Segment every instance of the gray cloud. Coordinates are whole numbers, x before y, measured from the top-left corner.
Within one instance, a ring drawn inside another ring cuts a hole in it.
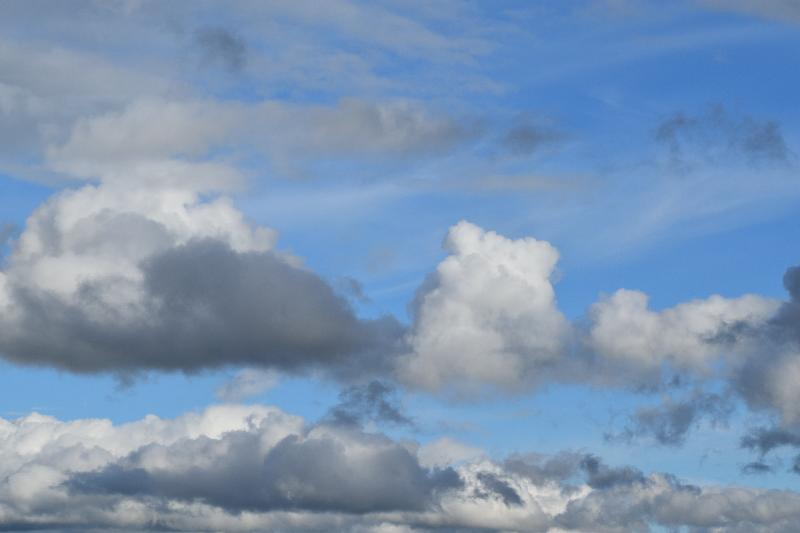
[[[690,115],[679,112],[661,122],[656,128],[655,139],[667,148],[672,163],[680,168],[690,169],[700,161],[713,162],[724,161],[732,157],[739,157],[752,164],[775,163],[785,163],[789,161],[791,153],[778,123],[770,120],[762,120],[747,116],[739,116],[729,113],[722,105],[715,105],[705,112],[697,115]]]
[[[515,489],[506,481],[491,472],[479,472],[476,476],[481,485],[482,489],[475,492],[477,497],[487,497],[487,493],[498,495],[507,506],[519,506],[523,505],[523,501]]]
[[[567,451],[553,456],[530,454],[511,457],[500,464],[483,457],[440,469],[421,467],[416,445],[350,427],[331,425],[306,425],[302,420],[270,407],[223,405],[167,421],[154,417],[119,425],[100,420],[60,421],[39,415],[5,422],[0,448],[7,460],[0,465],[0,530],[51,530],[88,529],[142,531],[303,531],[336,530],[362,533],[388,530],[485,531],[547,532],[556,529],[605,533],[687,528],[691,531],[755,532],[790,532],[800,518],[800,496],[796,492],[722,486],[696,487],[667,474],[646,474],[628,465],[608,465],[595,455]],[[35,435],[37,444],[24,454],[7,453]]]
[[[741,445],[746,448],[758,451],[762,456],[776,448],[784,446],[800,447],[800,434],[781,428],[771,427],[773,428],[757,428],[752,430],[742,438]]]
[[[741,446],[758,452],[761,460],[750,463],[743,468],[743,472],[754,474],[771,472],[775,470],[776,466],[765,464],[764,459],[769,453],[778,448],[787,447],[796,449],[800,447],[800,431],[778,427],[763,427],[751,429],[741,440]],[[796,474],[800,474],[800,453],[793,460],[790,467],[790,471]]]
[[[593,488],[600,489],[608,489],[617,486],[624,485],[639,484],[644,482],[645,478],[641,471],[629,466],[613,468],[606,466],[600,459],[592,455],[588,455],[582,460],[580,465],[587,475],[587,484]]]
[[[208,64],[221,66],[232,72],[239,72],[245,67],[247,60],[247,48],[243,39],[229,30],[221,27],[205,27],[196,30],[193,36],[195,42],[201,50],[202,59]]]
[[[730,331],[732,336],[749,340],[758,347],[732,377],[732,383],[737,392],[746,400],[751,407],[774,410],[780,413],[784,424],[791,425],[800,423],[800,391],[793,385],[800,376],[800,356],[797,349],[800,345],[800,267],[790,267],[782,278],[790,299],[783,303],[774,316],[766,323],[757,327],[742,325],[732,325]]]
[[[387,382],[374,380],[366,384],[350,386],[342,391],[339,396],[339,403],[330,409],[323,419],[324,422],[348,426],[362,426],[365,422],[384,423],[394,425],[404,425],[409,426],[414,424],[407,416],[403,414],[397,400],[394,386]]]
[[[630,441],[636,438],[651,437],[661,445],[676,446],[683,444],[689,431],[703,419],[707,419],[713,424],[726,423],[734,408],[730,397],[717,394],[708,394],[697,391],[689,397],[676,402],[669,400],[664,401],[660,406],[640,408],[630,417],[629,423],[620,434],[608,434],[606,439],[613,440],[620,439]]]
[[[316,512],[366,513],[384,511],[422,511],[430,506],[435,494],[461,487],[461,479],[453,469],[425,470],[409,451],[385,437],[348,430],[345,436],[287,436],[264,454],[258,432],[231,432],[218,439],[201,438],[185,440],[170,446],[156,445],[146,446],[120,461],[99,471],[75,475],[67,482],[74,494],[107,494],[169,500],[199,501],[235,512],[244,511],[298,510]],[[192,463],[184,468],[156,468],[146,466],[150,457],[161,456],[171,464],[181,464],[186,455],[193,457]],[[346,446],[350,442],[364,449],[356,454],[348,453]]]
[[[100,297],[116,285],[126,287],[123,281],[110,277],[85,282],[69,301],[46,292],[24,287],[12,289],[20,319],[3,325],[0,349],[8,360],[31,365],[49,365],[77,372],[127,372],[151,369],[192,371],[235,364],[253,365],[292,371],[328,369],[341,376],[356,370],[362,375],[380,370],[393,350],[391,344],[399,338],[402,329],[394,319],[358,320],[349,305],[315,274],[293,266],[273,252],[235,252],[227,244],[212,240],[198,240],[154,254],[142,264],[145,313],[126,316],[127,309],[115,307]]]

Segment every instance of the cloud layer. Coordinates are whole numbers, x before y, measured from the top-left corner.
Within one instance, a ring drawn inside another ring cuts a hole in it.
[[[799,518],[800,496],[795,492],[686,484],[666,474],[646,474],[630,466],[611,467],[595,456],[570,451],[554,455],[517,455],[501,461],[477,458],[432,468],[421,465],[420,458],[428,453],[414,442],[398,442],[353,426],[327,423],[312,425],[272,407],[222,405],[169,420],[152,416],[116,427],[106,420],[87,419],[64,422],[37,413],[15,420],[0,420],[0,527],[7,529],[96,527],[127,530],[166,528],[181,531],[301,531],[332,527],[344,531],[406,531],[445,528],[536,532],[571,531],[647,531],[658,525],[724,531],[789,531]]]

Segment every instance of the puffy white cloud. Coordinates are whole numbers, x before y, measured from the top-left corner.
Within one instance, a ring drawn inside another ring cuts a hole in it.
[[[664,364],[669,363],[675,370],[691,370],[709,373],[713,364],[723,357],[735,358],[736,353],[745,350],[743,343],[725,342],[728,329],[744,324],[750,327],[761,327],[778,311],[780,302],[755,295],[747,295],[731,299],[715,295],[703,300],[692,300],[661,311],[654,311],[649,308],[647,295],[642,292],[622,289],[592,306],[589,313],[591,323],[588,340],[590,347],[606,361],[630,374],[658,374]]]
[[[767,325],[783,307],[779,301],[752,294],[730,299],[717,295],[684,303],[659,311],[649,309],[647,295],[638,291],[622,289],[592,305],[584,322],[569,323],[558,309],[552,281],[559,253],[549,243],[529,238],[512,240],[463,221],[450,229],[444,247],[450,254],[421,287],[414,303],[414,321],[406,339],[411,350],[398,362],[398,374],[407,384],[431,391],[454,389],[461,393],[476,392],[486,385],[505,390],[525,390],[543,381],[563,380],[632,387],[660,385],[664,368],[702,378],[714,375],[723,360],[736,369],[762,347],[750,336],[736,334],[741,330],[757,330]]]
[[[529,238],[513,240],[463,221],[450,229],[444,246],[450,254],[421,288],[417,298],[414,321],[408,340],[411,350],[400,362],[399,373],[407,383],[430,390],[453,385],[464,391],[486,384],[504,388],[525,388],[538,379],[538,374],[561,357],[569,324],[557,308],[551,279],[559,254],[549,243]]]

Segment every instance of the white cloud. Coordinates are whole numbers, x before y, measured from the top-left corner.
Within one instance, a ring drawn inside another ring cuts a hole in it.
[[[402,358],[399,369],[402,379],[408,383],[429,390],[454,386],[464,391],[486,384],[507,388],[525,388],[535,381],[540,370],[560,358],[569,324],[557,308],[551,279],[559,254],[549,243],[529,238],[512,240],[464,221],[451,228],[445,241],[445,247],[451,255],[439,264],[435,274],[422,287],[418,295],[413,326],[408,339],[412,352]]]
[[[642,292],[622,289],[593,305],[589,312],[591,323],[588,341],[592,349],[608,361],[631,373],[658,373],[664,363],[671,363],[675,369],[710,372],[713,364],[723,357],[735,360],[736,351],[741,355],[743,348],[718,337],[725,335],[725,330],[745,323],[751,327],[761,326],[778,311],[780,302],[755,295],[746,295],[732,300],[716,295],[704,300],[693,300],[662,311],[649,310],[647,295]]]

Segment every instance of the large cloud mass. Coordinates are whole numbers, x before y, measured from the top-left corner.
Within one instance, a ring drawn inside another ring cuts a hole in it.
[[[30,218],[0,276],[0,351],[8,358],[24,364],[54,366],[80,372],[112,371],[119,372],[161,368],[187,371],[233,364],[252,364],[291,370],[315,367],[333,368],[343,373],[357,356],[363,371],[377,368],[398,334],[399,326],[391,319],[359,321],[345,299],[337,295],[325,281],[303,267],[297,259],[274,250],[275,232],[250,225],[225,197],[205,201],[190,187],[143,188],[114,181],[61,193],[39,208]]]
[[[183,531],[335,530],[352,531],[421,530],[448,527],[534,532],[571,531],[596,532],[647,531],[656,526],[722,531],[789,531],[800,518],[800,495],[793,492],[716,486],[702,487],[686,484],[666,474],[646,474],[632,467],[611,467],[593,455],[569,452],[549,456],[520,454],[499,462],[480,457],[434,468],[423,466],[419,458],[428,452],[413,442],[400,442],[350,426],[310,424],[272,407],[223,405],[167,420],[152,416],[116,427],[106,420],[83,419],[66,422],[38,414],[0,422],[0,529],[108,528],[125,530],[168,529]]]

